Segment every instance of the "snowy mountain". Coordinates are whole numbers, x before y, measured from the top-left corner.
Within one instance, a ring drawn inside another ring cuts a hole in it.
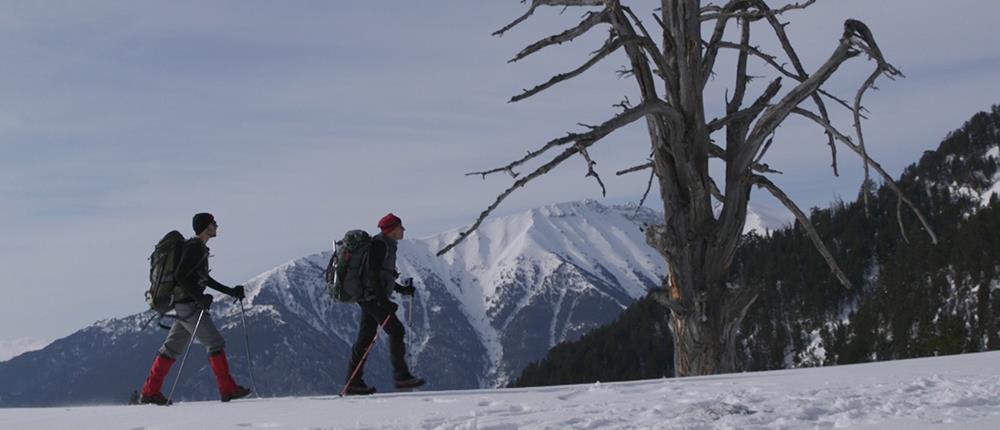
[[[991,111],[977,114],[961,128],[950,133],[936,151],[927,151],[919,162],[907,169],[903,176],[920,183],[928,196],[941,195],[955,203],[969,205],[965,211],[966,215],[976,212],[980,208],[987,206],[993,197],[1000,197],[1000,105],[992,107]]]
[[[867,208],[860,195],[854,202],[840,202],[827,209],[811,211],[811,221],[857,289],[846,290],[837,283],[801,228],[776,231],[766,239],[747,243],[741,248],[739,260],[748,281],[762,287],[763,292],[748,313],[741,330],[745,352],[744,369],[756,370],[866,362],[1000,349],[1000,234],[1000,133],[1000,105],[988,111],[975,114],[962,127],[950,132],[935,150],[927,151],[898,178],[900,188],[924,215],[936,233],[938,243],[933,243],[914,216],[901,205],[887,185],[872,189]]]
[[[440,259],[433,254],[458,234],[458,229],[427,238],[401,241],[398,264],[403,276],[414,277],[418,292],[413,301],[396,297],[401,306],[398,314],[408,325],[409,362],[416,373],[428,379],[428,390],[502,386],[530,362],[541,358],[554,345],[580,336],[615,319],[623,309],[656,284],[666,270],[662,257],[645,244],[642,224],[657,222],[661,216],[650,209],[631,206],[605,206],[593,201],[556,204],[490,220],[461,245]],[[335,303],[326,294],[320,277],[330,254],[322,252],[283,264],[248,281],[246,307],[256,379],[264,395],[323,394],[337,392],[345,378],[347,355],[356,335],[358,306]],[[44,348],[0,364],[0,406],[106,402],[123,401],[140,384],[165,333],[154,326],[140,330],[149,315],[141,314],[100,321]],[[239,307],[221,297],[213,308],[213,317],[229,343],[227,349],[237,380],[247,383],[245,349]],[[214,385],[200,346],[190,357],[178,396],[184,399],[215,398]],[[366,369],[366,380],[383,388],[390,386],[386,346],[375,348]]]
[[[144,406],[118,406],[0,409],[0,428],[61,429],[94,429],[183,428],[236,429],[257,428],[280,429],[593,429],[789,429],[818,428],[887,429],[994,429],[1000,427],[1000,352],[985,353],[845,366],[681,378],[531,388],[380,394],[362,397],[298,397],[238,400],[224,405],[216,401],[180,403],[170,407]]]

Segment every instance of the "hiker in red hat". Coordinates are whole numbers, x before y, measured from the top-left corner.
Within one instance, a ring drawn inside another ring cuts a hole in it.
[[[399,217],[390,213],[379,219],[378,228],[382,231],[373,237],[368,252],[367,266],[365,270],[365,295],[357,301],[362,310],[358,335],[352,350],[351,361],[348,368],[347,394],[371,394],[375,392],[374,388],[367,385],[362,379],[365,353],[375,337],[380,324],[384,323],[383,329],[389,336],[390,353],[396,388],[404,389],[422,386],[425,381],[412,375],[405,360],[404,326],[395,315],[398,305],[389,299],[393,291],[405,295],[413,295],[415,291],[412,282],[400,284],[396,281],[399,275],[396,266],[398,241],[403,239],[405,230]]]

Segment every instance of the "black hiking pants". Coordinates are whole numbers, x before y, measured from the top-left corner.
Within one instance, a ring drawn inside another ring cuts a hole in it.
[[[376,335],[379,325],[388,319],[383,329],[389,337],[390,357],[394,373],[394,379],[401,380],[412,378],[405,360],[406,347],[405,342],[405,329],[400,320],[396,317],[395,312],[398,306],[385,298],[369,301],[358,301],[361,308],[361,314],[358,335],[352,350],[351,361],[347,370],[347,378],[350,378],[356,366],[358,371],[352,383],[356,385],[363,380],[364,364],[361,360]]]

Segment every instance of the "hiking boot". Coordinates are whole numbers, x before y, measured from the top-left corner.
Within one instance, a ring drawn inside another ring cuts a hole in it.
[[[232,400],[243,398],[247,396],[251,393],[251,389],[237,385],[235,389],[227,393],[221,394],[221,402],[228,402]]]
[[[346,395],[370,395],[375,393],[376,391],[375,387],[369,386],[362,381],[357,381],[346,387],[345,392]]]
[[[399,379],[395,380],[395,387],[399,389],[403,389],[416,388],[424,385],[426,381],[423,379],[415,377],[410,374],[409,378]]]
[[[171,402],[167,401],[169,400],[159,392],[151,395],[141,395],[139,401],[140,404],[153,404],[163,406],[169,405]]]

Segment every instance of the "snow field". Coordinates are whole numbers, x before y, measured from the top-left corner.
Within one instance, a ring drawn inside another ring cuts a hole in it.
[[[236,429],[648,429],[696,429],[907,428],[1000,429],[1000,351],[954,356],[844,366],[613,383],[510,389],[376,394],[368,397],[308,397],[240,400],[227,404],[216,402],[189,402],[167,407],[145,406],[103,406],[23,409],[0,409],[0,429],[162,429],[187,428]]]

